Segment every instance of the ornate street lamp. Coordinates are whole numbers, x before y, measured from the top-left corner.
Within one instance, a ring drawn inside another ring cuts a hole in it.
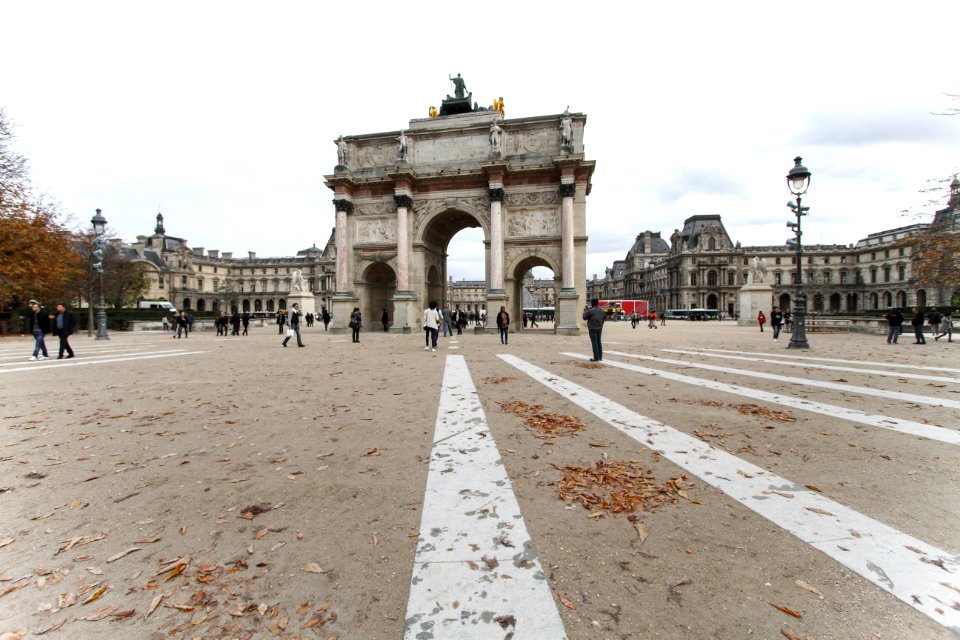
[[[810,208],[801,206],[801,197],[808,189],[811,177],[810,171],[801,164],[802,158],[798,156],[794,160],[795,164],[786,176],[789,189],[796,199],[796,203],[788,202],[788,206],[793,210],[797,222],[787,222],[787,226],[794,231],[795,238],[787,240],[787,246],[795,249],[796,261],[795,288],[793,318],[793,333],[787,348],[794,349],[808,349],[809,345],[805,333],[805,328],[807,305],[806,297],[802,290],[802,242],[801,219],[807,214]]]
[[[96,340],[110,340],[107,333],[103,281],[103,267],[104,249],[106,241],[104,235],[107,221],[102,215],[101,209],[98,208],[91,220],[95,236],[94,243],[95,249],[92,256],[98,261],[93,264],[93,269],[99,273],[100,295],[100,299],[97,316],[97,331]]]

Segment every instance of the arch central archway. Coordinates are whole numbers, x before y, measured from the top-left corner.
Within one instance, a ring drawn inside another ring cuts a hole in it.
[[[459,232],[468,229],[481,228],[483,232],[484,256],[484,290],[489,289],[489,243],[488,232],[480,220],[468,213],[453,208],[435,215],[423,225],[422,232],[414,239],[413,254],[414,273],[422,273],[424,277],[419,289],[421,299],[427,302],[433,300],[437,301],[441,308],[446,304],[451,304],[450,285],[450,273],[448,264],[450,243]],[[418,291],[415,285],[414,292]]]

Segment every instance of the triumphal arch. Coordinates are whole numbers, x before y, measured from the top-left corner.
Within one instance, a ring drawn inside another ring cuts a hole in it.
[[[379,321],[383,308],[387,308],[393,332],[420,331],[420,314],[432,299],[444,305],[447,247],[455,234],[468,227],[481,227],[485,241],[486,323],[495,327],[495,313],[505,305],[515,325],[521,320],[523,276],[534,266],[548,267],[555,275],[557,333],[579,334],[586,293],[586,200],[596,162],[583,159],[583,133],[587,116],[577,112],[504,120],[502,102],[499,109],[477,107],[458,75],[453,96],[447,96],[440,111],[431,108],[432,117],[410,120],[408,128],[390,132],[342,136],[337,141],[338,164],[324,182],[335,194],[336,291],[331,301],[335,330],[345,330],[353,307],[360,307],[367,327]]]

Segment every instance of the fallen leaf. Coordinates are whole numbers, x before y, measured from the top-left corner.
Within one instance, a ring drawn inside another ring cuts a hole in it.
[[[824,596],[819,590],[808,583],[802,580],[796,580],[795,584],[799,587],[817,595],[820,600],[824,599]]]
[[[770,605],[779,610],[790,615],[799,619],[802,618],[802,615],[786,607],[781,606],[775,604],[771,602]]]
[[[150,538],[145,538],[135,541],[135,543],[140,544],[145,544],[156,543],[162,539],[159,537],[148,537]]]
[[[315,562],[311,562],[303,566],[303,570],[308,572],[315,573],[324,573],[324,571],[319,564]]]
[[[254,537],[257,540],[261,539],[269,533],[269,528],[265,527],[255,532]]]
[[[814,507],[806,507],[806,509],[813,512],[818,514],[831,516],[835,514],[833,514],[827,511]]]
[[[149,617],[161,602],[165,594],[161,593],[156,596],[152,600],[148,611],[144,617]]]
[[[90,621],[99,621],[111,614],[119,608],[117,605],[108,605],[88,616],[78,618],[81,620]]]
[[[364,455],[367,456],[377,456],[381,455],[378,450],[378,448],[373,448]]]
[[[643,523],[639,522],[635,522],[633,525],[639,536],[641,544],[645,541],[649,534],[649,528]]]
[[[103,584],[97,589],[88,597],[82,602],[82,606],[93,602],[99,599],[106,591],[108,587],[107,584]]]
[[[7,546],[12,543],[17,539],[13,538],[5,538],[7,539],[0,540],[0,548]]]
[[[562,594],[558,594],[558,597],[562,605],[572,610],[576,610],[575,606],[566,596]]]
[[[823,492],[817,486],[807,484],[809,485],[804,485],[806,488],[812,491],[819,492]]]
[[[111,557],[107,559],[106,563],[111,563],[133,552],[138,551],[142,549],[141,547],[131,547],[124,551],[118,553]]]

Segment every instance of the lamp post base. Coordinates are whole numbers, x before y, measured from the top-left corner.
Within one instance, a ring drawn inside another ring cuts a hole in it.
[[[107,333],[105,308],[102,303],[98,308],[97,319],[97,334],[95,340],[108,340],[110,339]]]
[[[809,349],[810,347],[806,337],[806,317],[807,305],[805,296],[801,293],[796,295],[793,314],[793,330],[791,339],[787,346],[788,349]]]

